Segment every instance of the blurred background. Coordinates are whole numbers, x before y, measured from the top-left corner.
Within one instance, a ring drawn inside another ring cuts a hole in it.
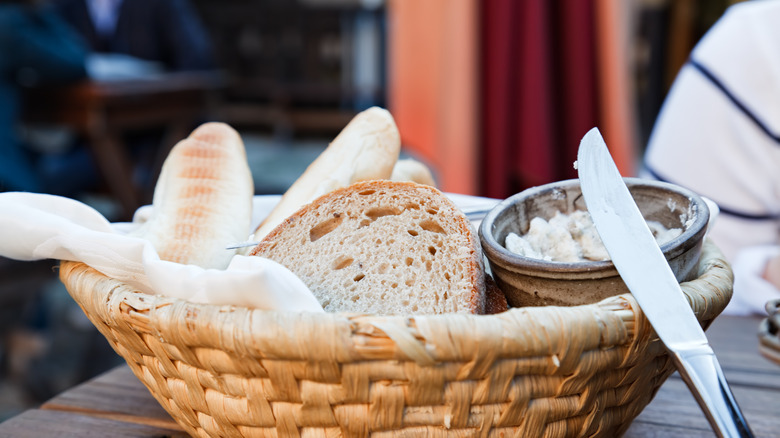
[[[721,0],[97,0],[59,0],[55,1],[0,1],[0,190],[38,191],[72,197],[95,207],[112,221],[128,220],[135,208],[149,202],[161,161],[171,146],[203,121],[216,120],[232,124],[244,139],[258,194],[283,193],[356,113],[375,104],[390,109],[402,134],[403,154],[427,163],[443,191],[504,198],[531,186],[577,177],[573,166],[580,137],[593,126],[599,126],[624,176],[635,176],[652,126],[673,79],[695,44],[733,1]],[[54,261],[24,262],[0,259],[0,422],[121,362],[57,281]]]

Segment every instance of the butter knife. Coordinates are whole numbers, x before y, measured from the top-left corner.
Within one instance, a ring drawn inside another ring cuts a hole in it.
[[[582,139],[578,152],[577,165],[582,193],[597,230],[618,272],[670,354],[681,376],[691,390],[718,437],[753,437],[752,433],[734,398],[717,359],[704,333],[663,254],[640,212],[614,162],[598,129],[593,127]]]

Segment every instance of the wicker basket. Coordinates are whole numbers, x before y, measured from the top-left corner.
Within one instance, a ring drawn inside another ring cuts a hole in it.
[[[435,436],[614,437],[622,434],[675,368],[630,294],[617,296],[589,306],[520,308],[493,316],[449,315],[405,317],[274,312],[226,306],[205,305],[141,293],[80,263],[62,262],[60,277],[83,310],[164,408],[192,436]],[[703,249],[699,278],[682,285],[694,310],[705,327],[724,309],[732,294],[732,271],[716,247],[707,241]]]
[[[764,357],[780,365],[780,299],[768,301],[765,307],[769,316],[761,321],[758,331],[759,343],[759,351]]]

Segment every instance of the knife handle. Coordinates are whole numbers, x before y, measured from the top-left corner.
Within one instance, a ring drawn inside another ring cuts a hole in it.
[[[718,437],[725,438],[750,438],[754,436],[735,399],[726,380],[719,363],[709,343],[677,352],[670,352],[681,376],[693,393],[704,413]]]

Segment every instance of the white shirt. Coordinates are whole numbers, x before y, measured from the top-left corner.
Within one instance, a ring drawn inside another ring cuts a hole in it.
[[[688,62],[681,70],[664,103],[649,141],[643,174],[687,187],[715,201],[722,210],[709,235],[732,263],[735,273],[734,297],[725,312],[732,314],[764,313],[765,301],[780,297],[780,292],[760,276],[771,255],[780,254],[780,25],[780,1],[748,1],[732,6],[695,47]]]
[[[104,36],[110,35],[114,32],[118,18],[122,0],[87,0],[87,5],[89,13],[96,31],[99,35]]]

